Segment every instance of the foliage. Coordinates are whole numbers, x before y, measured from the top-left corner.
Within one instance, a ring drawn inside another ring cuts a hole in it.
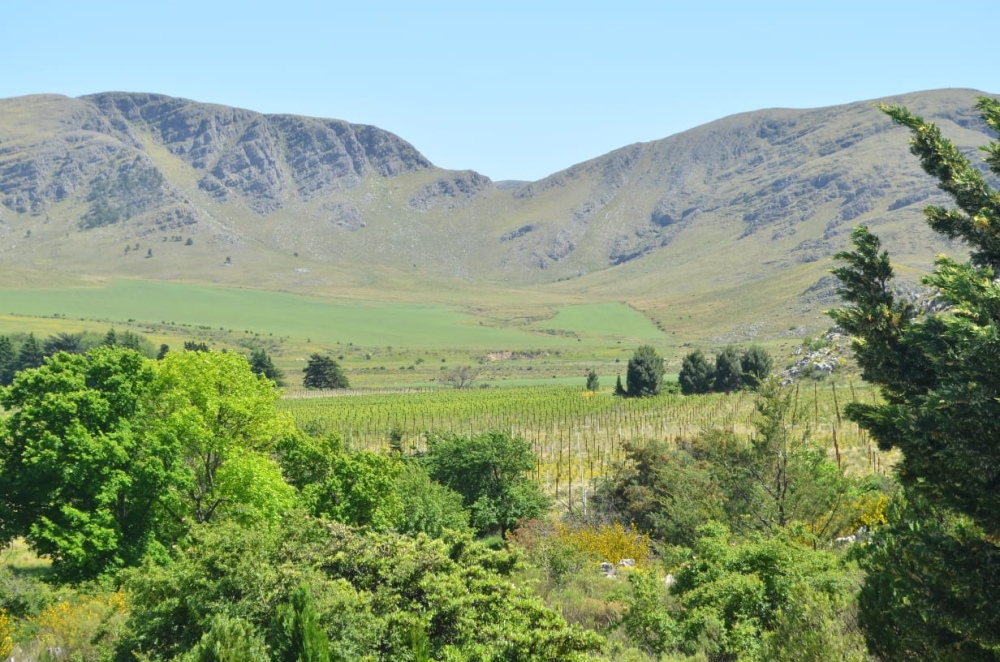
[[[417,461],[407,461],[396,480],[395,492],[400,502],[400,514],[394,528],[399,532],[411,534],[424,533],[432,537],[442,537],[446,531],[469,532],[469,513],[464,509],[462,495],[447,487],[432,480],[423,465]]]
[[[626,374],[626,389],[629,397],[644,397],[659,395],[664,373],[664,367],[662,359],[651,345],[643,345],[636,349],[628,364]]]
[[[479,377],[480,370],[471,366],[458,366],[446,372],[442,379],[444,383],[450,384],[453,388],[460,389],[470,388],[475,381]]]
[[[751,345],[740,357],[740,363],[742,374],[743,384],[753,389],[757,388],[765,382],[773,370],[773,360],[770,354],[762,347],[758,345]]]
[[[592,506],[598,515],[608,520],[621,520],[635,523],[640,529],[669,544],[692,544],[695,528],[711,519],[722,519],[724,498],[720,488],[713,478],[708,464],[662,441],[651,441],[645,444],[629,445],[626,449],[627,462],[623,463],[616,473],[600,483],[595,493]]]
[[[156,377],[148,392],[144,430],[146,442],[178,449],[185,469],[179,480],[171,484],[163,505],[177,519],[190,518],[198,522],[210,521],[218,510],[226,511],[246,505],[272,512],[282,509],[280,502],[265,506],[261,500],[263,493],[252,494],[252,487],[258,479],[262,485],[274,486],[275,471],[269,455],[278,440],[291,433],[291,421],[275,408],[278,396],[271,382],[252,373],[245,357],[234,354],[211,352],[169,353],[159,362]],[[241,464],[226,481],[220,472],[225,462],[239,457]],[[284,499],[282,490],[272,487],[268,492],[279,500]]]
[[[105,638],[125,618],[126,602],[122,592],[98,595],[83,595],[53,603],[36,616],[27,620],[34,633],[33,647],[51,655],[51,651],[58,651],[57,659],[88,660],[97,660],[104,654]]]
[[[802,546],[783,535],[741,541],[733,538],[723,525],[712,524],[699,528],[699,536],[688,558],[675,570],[676,582],[671,589],[681,606],[674,614],[682,636],[681,650],[689,654],[702,652],[715,659],[765,660],[761,637],[779,627],[781,616],[800,608],[796,601],[800,596],[820,594],[830,598],[830,605],[840,609],[854,585],[853,573],[844,571],[833,554]],[[824,613],[824,618],[840,621],[840,615]]]
[[[627,610],[621,618],[621,624],[628,637],[643,650],[651,654],[659,656],[678,647],[680,642],[680,631],[677,623],[668,611],[663,588],[656,581],[652,574],[645,572],[633,572],[628,575],[631,592],[626,601]]]
[[[1000,587],[1000,554],[996,546],[984,541],[983,531],[968,518],[932,506],[920,500],[909,501],[900,496],[890,507],[890,525],[875,531],[869,544],[858,550],[857,556],[867,575],[859,596],[860,617],[869,649],[883,660],[995,660],[1000,658],[1000,631],[994,604],[996,592]]]
[[[729,392],[737,390],[743,386],[742,366],[739,353],[734,347],[726,347],[716,357],[716,361],[713,388],[718,392]]]
[[[649,536],[639,531],[632,525],[625,526],[619,521],[608,523],[600,523],[571,526],[564,525],[557,528],[558,537],[574,545],[582,551],[599,559],[615,565],[625,559],[632,559],[637,566],[643,566],[652,556],[652,542]]]
[[[278,458],[286,477],[301,492],[301,501],[311,515],[328,517],[347,524],[382,529],[392,528],[401,517],[401,502],[396,490],[396,479],[402,468],[399,459],[366,451],[351,453],[344,449],[341,439],[335,434],[316,439],[303,434],[285,436],[277,445]]]
[[[586,390],[591,392],[598,391],[600,387],[599,381],[599,377],[594,370],[590,370],[587,375],[585,387]]]
[[[345,526],[299,516],[290,518],[282,526],[258,524],[250,530],[227,523],[193,529],[191,541],[170,566],[150,566],[129,573],[126,584],[130,595],[129,629],[119,646],[119,659],[132,659],[135,654],[166,660],[193,648],[209,629],[216,614],[243,621],[265,635],[272,650],[281,650],[279,605],[288,605],[303,582],[309,582],[317,622],[328,638],[331,659],[412,660],[415,642],[433,659],[508,660],[575,660],[600,646],[597,636],[573,628],[521,588],[513,587],[509,575],[517,563],[511,554],[489,550],[465,536],[444,540],[377,532],[360,533]]]
[[[834,270],[846,306],[830,313],[839,325],[854,336],[854,353],[866,380],[879,385],[886,400],[881,404],[854,403],[847,407],[847,415],[870,433],[883,451],[898,449],[902,454],[895,470],[909,502],[915,506],[908,517],[898,510],[868,559],[870,581],[864,590],[882,599],[862,601],[862,618],[870,641],[888,630],[901,643],[912,641],[926,659],[939,659],[960,653],[966,659],[999,659],[1000,649],[995,634],[1000,612],[994,601],[978,602],[981,589],[996,590],[1000,574],[993,571],[1000,535],[1000,449],[995,442],[1000,434],[1000,314],[1000,286],[995,279],[1000,260],[1000,194],[987,183],[982,173],[933,125],[899,107],[881,107],[896,122],[912,130],[911,148],[923,167],[956,202],[957,210],[932,205],[924,210],[930,226],[951,239],[962,239],[969,247],[971,259],[964,264],[943,256],[922,282],[937,289],[937,298],[947,309],[919,316],[914,305],[899,298],[891,288],[893,273],[887,253],[866,227],[857,227],[852,234],[854,249],[836,255],[843,265]],[[946,574],[952,587],[943,601],[926,599],[941,585],[932,580],[927,587],[909,573],[916,568]],[[1000,130],[1000,101],[980,97],[978,107],[990,128]],[[994,175],[1000,174],[1000,143],[994,141],[985,147],[987,165]]]
[[[13,636],[16,630],[13,619],[7,613],[6,609],[0,608],[0,658],[7,659],[13,649]]]
[[[3,540],[23,535],[35,551],[52,558],[56,572],[66,578],[92,577],[111,569],[136,562],[156,543],[157,513],[154,505],[177,460],[174,447],[144,440],[136,434],[133,423],[154,377],[147,359],[132,350],[98,347],[85,356],[61,353],[51,357],[44,367],[19,373],[12,386],[3,392],[0,401],[13,414],[3,422],[0,450],[0,501],[4,513],[0,525]]]
[[[545,511],[549,503],[536,484],[528,478],[527,472],[534,468],[535,461],[529,445],[522,439],[513,437],[508,433],[499,431],[470,436],[436,434],[429,437],[425,461],[431,478],[461,494],[465,507],[470,510],[472,526],[481,533],[496,532],[503,534],[513,529],[519,519],[537,517]]]
[[[349,382],[335,359],[314,352],[309,358],[306,366],[303,370],[304,374],[303,384],[306,388],[315,389],[332,389],[349,388]]]
[[[273,658],[269,655],[263,638],[252,625],[243,620],[220,613],[213,617],[208,630],[197,644],[187,652],[175,658],[179,662],[270,662]]]
[[[289,662],[328,662],[330,658],[328,637],[319,624],[313,599],[308,583],[302,583],[292,594],[288,602],[278,606],[272,626],[273,634],[271,638],[274,643],[274,659],[285,660]]]
[[[270,380],[280,387],[285,385],[284,376],[284,372],[277,368],[274,364],[269,354],[262,347],[252,350],[249,359],[250,367],[255,374],[260,375]]]
[[[714,384],[715,372],[710,362],[700,350],[695,350],[684,357],[678,379],[682,393],[686,395],[707,393],[711,391]]]

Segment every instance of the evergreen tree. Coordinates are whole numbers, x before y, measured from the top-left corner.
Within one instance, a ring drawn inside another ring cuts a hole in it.
[[[898,511],[889,526],[875,535],[866,558],[868,575],[860,603],[860,619],[871,647],[890,659],[1000,659],[1000,603],[986,596],[1000,595],[1000,444],[1000,316],[996,313],[1000,292],[996,269],[1000,264],[1000,195],[937,128],[903,108],[882,106],[884,113],[913,132],[911,150],[957,204],[957,210],[932,205],[924,210],[930,226],[950,238],[964,240],[970,249],[971,261],[963,263],[939,256],[935,270],[923,279],[950,308],[942,312],[918,315],[915,306],[898,298],[891,288],[892,267],[877,237],[861,226],[852,233],[854,249],[836,255],[844,265],[834,270],[846,307],[830,312],[836,322],[855,337],[854,352],[866,380],[879,385],[885,402],[878,404],[853,403],[847,407],[848,416],[871,434],[883,451],[898,450],[901,456],[895,472],[913,509]],[[1000,131],[1000,101],[980,97],[978,107],[990,128]],[[1000,143],[993,141],[984,149],[989,170],[1000,176]],[[879,649],[879,641],[888,637],[900,644],[892,650]]]
[[[621,397],[628,395],[622,383],[621,377],[619,374],[617,377],[614,393],[614,395],[619,396],[623,396]]]
[[[735,348],[727,347],[716,356],[714,383],[714,390],[718,392],[730,392],[738,390],[742,387],[743,379],[740,357]]]
[[[114,327],[110,327],[103,341],[103,345],[112,347],[118,345],[117,336]]]
[[[740,361],[743,377],[743,381],[745,385],[753,389],[757,389],[767,378],[770,374],[773,368],[773,360],[769,353],[762,347],[758,345],[753,345],[740,357]]]
[[[599,390],[599,377],[594,370],[590,370],[588,373],[585,387],[587,391],[593,392]]]
[[[678,379],[682,393],[686,395],[707,393],[712,390],[715,372],[710,362],[700,350],[695,350],[684,357]]]
[[[161,360],[166,356],[169,351],[169,345],[165,344],[160,344],[159,350],[156,356],[156,360]]]
[[[10,384],[16,371],[17,363],[17,357],[12,344],[11,339],[7,336],[0,336],[0,385],[5,386]]]
[[[638,397],[659,395],[664,372],[663,360],[651,345],[643,345],[637,349],[628,363],[626,375],[627,393],[630,397]]]
[[[306,367],[302,370],[305,374],[303,381],[304,387],[312,389],[330,389],[349,388],[349,382],[336,361],[328,356],[315,353],[310,356]]]
[[[263,348],[253,349],[250,355],[249,359],[251,370],[256,374],[263,376],[272,381],[278,386],[284,386],[284,372],[277,368],[274,364],[271,358]]]
[[[40,367],[44,361],[44,354],[33,333],[29,333],[27,338],[20,347],[16,361],[17,371],[33,368]]]
[[[289,602],[279,606],[276,610],[273,635],[275,654],[272,659],[284,662],[326,662],[330,661],[329,640],[319,623],[311,592],[308,584],[303,582],[291,596]]]

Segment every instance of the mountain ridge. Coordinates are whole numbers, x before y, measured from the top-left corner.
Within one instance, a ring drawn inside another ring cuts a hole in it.
[[[667,321],[683,296],[752,298],[747,289],[770,279],[791,279],[799,293],[757,303],[761,314],[785,319],[805,300],[814,302],[831,255],[845,246],[850,228],[864,221],[884,234],[902,268],[924,266],[941,249],[956,250],[923,226],[921,207],[947,200],[908,152],[906,135],[867,101],[814,109],[772,109],[735,114],[659,140],[628,145],[531,182],[494,182],[478,172],[439,169],[405,139],[370,125],[284,114],[275,115],[147,93],[108,92],[77,98],[43,95],[0,100],[0,256],[9,268],[50,270],[90,275],[167,279],[330,293],[353,287],[413,292],[470,288],[527,288],[553,295],[629,300],[658,320]],[[975,90],[935,90],[887,97],[878,101],[902,104],[936,122],[969,154],[991,137],[973,109]],[[718,317],[744,325],[749,314],[720,299]]]

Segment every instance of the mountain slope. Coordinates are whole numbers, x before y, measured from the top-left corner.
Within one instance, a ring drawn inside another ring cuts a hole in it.
[[[258,287],[330,291],[364,287],[367,296],[491,288],[541,288],[549,296],[628,300],[663,322],[677,323],[676,307],[695,299],[712,310],[725,335],[814,312],[830,299],[829,256],[845,246],[850,227],[863,221],[875,227],[902,267],[928,265],[932,254],[948,248],[921,223],[922,206],[946,201],[907,150],[907,135],[867,102],[810,110],[765,110],[725,118],[659,141],[630,145],[532,183],[495,183],[475,172],[437,169],[407,141],[374,127],[291,115],[272,115],[150,94],[108,93],[73,99],[51,95],[0,100],[0,257],[10,269],[205,281]],[[960,147],[971,153],[989,138],[973,109],[974,90],[939,90],[889,98],[939,123]]]

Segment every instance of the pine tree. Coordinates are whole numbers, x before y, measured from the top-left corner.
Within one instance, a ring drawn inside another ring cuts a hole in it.
[[[21,346],[16,361],[17,371],[41,366],[44,361],[44,354],[33,333],[29,333],[28,337]]]
[[[278,386],[284,386],[284,372],[277,368],[274,364],[271,358],[263,348],[253,349],[250,355],[249,359],[251,370],[256,374],[263,376],[272,381]]]
[[[695,350],[684,357],[678,379],[682,393],[686,395],[707,393],[712,390],[715,377],[715,372],[710,362],[700,350]]]
[[[923,167],[957,203],[957,210],[932,205],[924,210],[930,226],[951,239],[962,239],[970,248],[971,261],[962,263],[947,257],[938,257],[935,270],[922,279],[949,308],[939,313],[918,314],[917,308],[896,296],[892,288],[893,268],[877,237],[864,227],[855,228],[852,237],[854,249],[835,256],[844,264],[833,271],[841,283],[839,291],[847,306],[829,313],[839,325],[854,336],[854,353],[867,381],[879,385],[885,402],[878,404],[853,403],[847,407],[848,416],[871,434],[883,451],[896,450],[902,454],[895,470],[906,497],[887,527],[875,535],[862,561],[868,573],[859,602],[861,619],[871,648],[884,659],[1000,659],[1000,606],[994,598],[1000,591],[1000,437],[1000,284],[996,279],[1000,258],[1000,195],[938,129],[901,107],[882,106],[883,112],[912,131],[911,149]],[[1000,101],[980,97],[978,107],[990,128],[1000,131]],[[989,170],[1000,176],[1000,143],[993,141],[984,149]]]
[[[630,397],[638,397],[659,395],[664,372],[663,360],[650,344],[638,347],[628,363],[626,375],[627,392]]]
[[[17,357],[12,344],[11,339],[7,336],[0,336],[0,385],[5,386],[10,384],[16,371],[17,363]]]

